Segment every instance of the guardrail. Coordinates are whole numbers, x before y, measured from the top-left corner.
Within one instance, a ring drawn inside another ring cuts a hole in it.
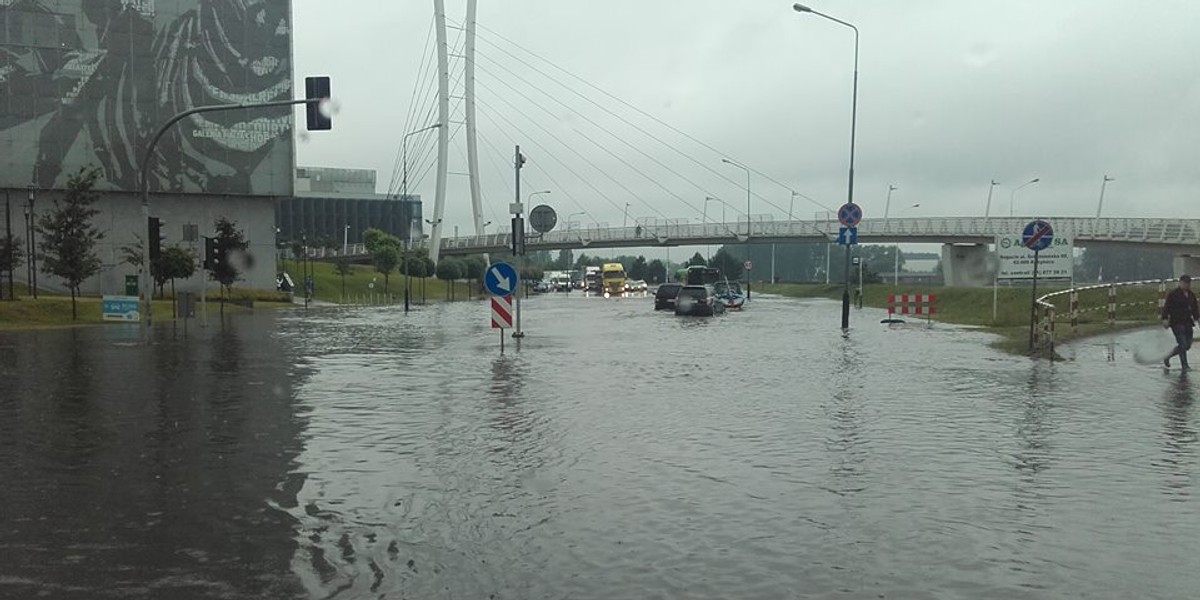
[[[1078,333],[1080,315],[1107,310],[1107,320],[1110,328],[1116,325],[1119,309],[1126,309],[1155,306],[1160,312],[1164,304],[1168,284],[1177,280],[1171,279],[1156,279],[1085,286],[1052,292],[1036,299],[1037,318],[1032,342],[1034,349],[1053,355],[1055,340],[1056,321],[1059,313],[1058,307],[1049,300],[1067,296],[1071,333]],[[1158,298],[1154,301],[1118,302],[1118,290],[1138,286],[1151,286],[1158,285]],[[1104,304],[1080,308],[1080,293],[1107,289]]]

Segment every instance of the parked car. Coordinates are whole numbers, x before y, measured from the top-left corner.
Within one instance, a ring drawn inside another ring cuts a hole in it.
[[[664,283],[659,286],[656,291],[654,303],[655,310],[675,309],[676,304],[676,299],[683,284],[677,283]]]
[[[674,310],[676,315],[697,316],[710,316],[725,313],[725,306],[717,301],[713,288],[707,285],[686,285],[681,287],[677,297]]]

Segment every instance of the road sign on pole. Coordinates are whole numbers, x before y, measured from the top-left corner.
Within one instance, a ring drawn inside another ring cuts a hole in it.
[[[846,203],[839,208],[838,213],[839,222],[844,226],[850,228],[855,228],[862,221],[863,213],[861,207],[853,203]]]
[[[743,266],[746,271],[752,271],[753,267],[753,262],[749,260],[745,261]]]
[[[840,227],[839,232],[838,241],[839,245],[849,246],[858,244],[857,233],[857,227]]]
[[[509,295],[507,296],[493,296],[491,299],[491,327],[494,329],[511,329],[513,326],[513,316],[514,312],[513,303],[513,297]]]
[[[519,276],[515,267],[509,263],[499,262],[489,266],[485,274],[484,282],[487,290],[493,296],[511,296],[519,289]]]
[[[547,205],[539,205],[531,210],[528,218],[531,227],[536,231],[540,233],[545,233],[553,230],[557,223],[557,215],[554,209]]]
[[[1050,224],[1043,220],[1038,220],[1028,223],[1023,231],[1022,238],[1022,245],[1031,250],[1036,252],[1047,249],[1053,242],[1054,235],[1053,230]]]

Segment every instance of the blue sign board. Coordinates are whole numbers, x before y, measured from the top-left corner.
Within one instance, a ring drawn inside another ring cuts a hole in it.
[[[838,242],[839,245],[849,246],[858,244],[857,231],[857,227],[841,227],[839,231]]]
[[[1031,250],[1038,251],[1044,250],[1052,245],[1054,235],[1052,228],[1049,223],[1043,220],[1038,220],[1029,223],[1024,229],[1022,235],[1022,245]]]
[[[838,211],[838,218],[840,223],[845,226],[851,228],[855,228],[861,222],[863,215],[861,207],[853,203],[848,203],[841,206]]]
[[[110,321],[140,321],[140,302],[138,297],[134,296],[104,296],[102,300],[102,306],[103,320]]]
[[[519,277],[516,269],[511,264],[503,262],[498,262],[489,266],[485,274],[484,280],[485,286],[489,293],[494,296],[509,296],[517,291],[519,284]]]

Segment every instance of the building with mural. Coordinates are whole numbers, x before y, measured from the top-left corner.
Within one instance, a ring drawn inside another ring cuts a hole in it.
[[[133,244],[146,230],[139,193],[143,153],[156,130],[174,115],[197,106],[287,100],[293,98],[293,81],[290,0],[0,0],[0,201],[9,203],[15,236],[26,238],[25,206],[40,215],[62,194],[69,176],[91,166],[101,170],[103,198],[97,223],[106,234],[99,249],[103,273],[84,284],[84,293],[118,293],[134,267],[121,263],[120,247]],[[151,214],[164,222],[165,243],[197,248],[198,240],[185,239],[185,230],[211,236],[216,218],[228,217],[244,231],[260,269],[248,268],[240,287],[274,288],[275,212],[277,200],[294,195],[293,108],[276,108],[207,113],[186,118],[168,131],[149,158],[146,179],[151,195]],[[59,283],[43,273],[38,284],[56,290]],[[200,284],[198,274],[189,287]]]

